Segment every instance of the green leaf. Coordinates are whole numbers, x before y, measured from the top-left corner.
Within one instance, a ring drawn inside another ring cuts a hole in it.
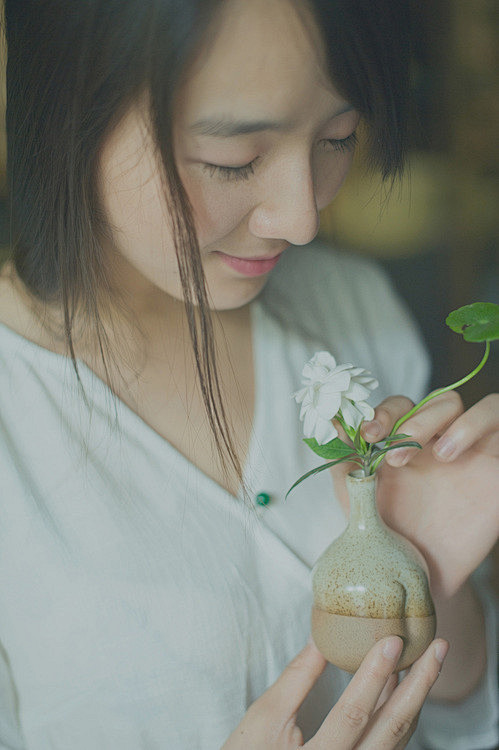
[[[362,465],[362,462],[358,458],[356,454],[352,453],[351,454],[338,459],[327,463],[313,469],[307,472],[298,479],[291,487],[286,493],[285,498],[286,499],[293,489],[306,479],[331,467],[342,462],[350,460]]]
[[[318,455],[322,458],[329,459],[336,459],[341,458],[352,453],[352,446],[343,442],[340,438],[337,437],[326,444],[320,445],[315,438],[304,438],[304,442]]]
[[[418,442],[414,441],[407,441],[409,442],[398,443],[395,445],[391,445],[381,449],[373,451],[371,458],[371,462],[380,456],[391,450],[395,450],[399,448],[413,447],[417,448],[422,449],[422,447]]]
[[[475,342],[491,341],[499,338],[499,305],[493,303],[479,302],[464,306],[450,313],[446,319],[446,323],[454,332],[461,333],[466,341]]]
[[[382,443],[387,443],[392,442],[398,440],[406,439],[412,437],[412,436],[407,434],[402,433],[396,434],[388,436],[379,442]]]

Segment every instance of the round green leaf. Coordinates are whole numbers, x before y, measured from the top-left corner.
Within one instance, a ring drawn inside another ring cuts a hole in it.
[[[454,332],[461,333],[466,341],[475,342],[481,342],[499,339],[499,305],[492,303],[487,303],[479,302],[464,306],[450,313],[446,319],[446,323]]]

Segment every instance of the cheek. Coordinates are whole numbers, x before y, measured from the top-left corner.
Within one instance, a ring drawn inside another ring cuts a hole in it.
[[[125,250],[140,247],[147,248],[150,253],[161,252],[167,245],[171,244],[171,231],[170,220],[164,206],[164,200],[159,189],[152,189],[151,184],[146,187],[142,186],[115,186],[104,202],[117,244]]]
[[[104,210],[111,227],[115,246],[126,259],[145,272],[162,272],[165,268],[165,259],[168,266],[176,262],[173,248],[171,220],[166,204],[162,182],[153,157],[148,152],[134,152],[124,158],[122,154],[111,154],[102,172],[101,181],[101,198]]]
[[[193,209],[196,228],[201,248],[205,247],[235,231],[244,223],[251,210],[253,199],[249,184],[245,183],[224,183],[208,176],[194,176],[185,171],[179,172]]]
[[[353,152],[342,154],[337,154],[334,159],[330,157],[322,155],[316,162],[315,169],[316,199],[318,210],[325,208],[334,198],[340,189],[343,182],[351,166],[353,158]]]

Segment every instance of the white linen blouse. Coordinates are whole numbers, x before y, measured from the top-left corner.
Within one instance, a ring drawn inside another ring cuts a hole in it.
[[[251,506],[224,490],[192,464],[111,393],[108,387],[81,362],[79,375],[89,403],[84,403],[70,360],[31,343],[3,325],[0,334],[0,750],[217,750],[240,721],[246,709],[276,678],[308,639],[311,603],[310,571],[316,559],[347,524],[327,471],[304,483],[284,502],[285,492],[298,477],[319,461],[303,443],[297,407],[290,394],[299,387],[302,365],[316,350],[328,349],[337,359],[370,369],[381,383],[373,402],[400,391],[416,399],[424,392],[429,363],[416,328],[376,265],[316,245],[288,250],[252,309],[257,404],[244,478],[254,497],[263,490],[271,499],[267,507]],[[497,688],[495,682],[494,611],[486,595],[489,671],[478,691],[460,706],[426,705],[411,749],[457,750],[497,746]],[[330,665],[301,709],[300,722],[306,736],[314,732],[351,677]]]

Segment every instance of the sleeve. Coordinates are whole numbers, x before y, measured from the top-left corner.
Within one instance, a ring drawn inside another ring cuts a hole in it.
[[[420,744],[426,750],[493,750],[499,746],[499,729],[498,725],[499,711],[498,664],[498,623],[499,611],[497,599],[487,584],[484,568],[480,568],[473,576],[473,583],[481,601],[484,612],[486,632],[486,642],[488,662],[486,672],[478,688],[463,701],[455,704],[434,703],[427,701],[422,710],[416,734]]]
[[[23,738],[18,715],[17,696],[7,656],[1,644],[0,645],[0,750],[25,750],[26,746]]]

